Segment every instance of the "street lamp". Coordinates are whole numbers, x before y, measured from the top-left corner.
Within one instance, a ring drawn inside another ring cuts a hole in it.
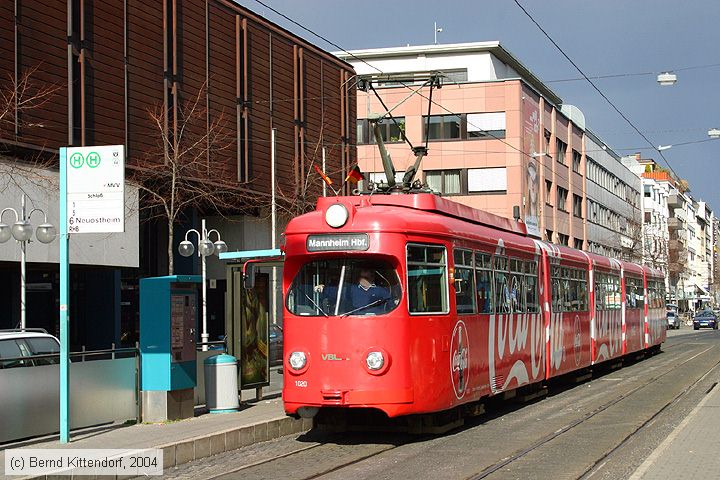
[[[21,283],[21,293],[20,326],[22,329],[26,328],[26,251],[27,243],[31,241],[33,228],[30,222],[33,213],[38,212],[42,213],[44,217],[43,223],[36,228],[35,235],[38,241],[45,244],[51,243],[55,238],[57,234],[55,226],[47,222],[47,214],[39,208],[35,208],[26,215],[26,198],[24,193],[21,198],[21,208],[20,212],[10,207],[4,208],[0,213],[0,243],[5,243],[12,237],[21,244],[21,273],[20,277]],[[15,221],[11,226],[2,222],[3,215],[8,211],[12,211],[15,215]]]
[[[192,231],[197,235],[198,241],[198,256],[201,257],[202,281],[202,331],[201,336],[202,348],[203,352],[208,350],[207,342],[209,341],[209,336],[207,328],[206,278],[206,257],[210,256],[214,253],[220,254],[228,250],[227,244],[221,240],[219,232],[215,229],[207,230],[204,218],[201,223],[201,232],[191,229],[186,232],[184,240],[179,243],[178,250],[183,257],[189,257],[193,255],[195,251],[195,247],[193,243],[188,240],[188,236]],[[209,237],[214,232],[217,236],[217,240],[213,243]]]
[[[657,75],[657,82],[662,86],[670,86],[674,85],[677,81],[677,75],[671,72],[663,72]]]

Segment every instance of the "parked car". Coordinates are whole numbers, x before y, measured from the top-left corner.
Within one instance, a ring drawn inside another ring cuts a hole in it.
[[[669,311],[666,313],[667,323],[667,328],[670,329],[679,329],[681,323],[680,319],[678,315],[675,311]]]
[[[693,326],[694,330],[698,330],[701,328],[711,328],[717,330],[718,328],[718,318],[714,312],[710,310],[706,310],[696,315],[693,319]]]
[[[0,330],[0,369],[7,368],[24,367],[55,364],[59,363],[59,357],[30,358],[26,359],[22,357],[30,357],[38,355],[46,355],[59,353],[60,349],[59,341],[53,336],[49,334],[43,329],[14,329],[10,330]]]
[[[283,364],[283,332],[282,328],[276,324],[271,324],[269,328],[269,363],[271,367]]]

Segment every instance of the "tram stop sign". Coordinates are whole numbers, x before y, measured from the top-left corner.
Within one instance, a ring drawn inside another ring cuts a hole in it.
[[[67,231],[72,234],[83,233],[111,233],[124,232],[125,203],[124,198],[124,145],[109,146],[67,147],[67,154]]]

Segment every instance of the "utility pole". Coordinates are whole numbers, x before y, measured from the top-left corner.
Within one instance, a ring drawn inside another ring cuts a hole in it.
[[[277,234],[277,214],[276,191],[276,128],[272,128],[271,133],[271,248],[276,250],[277,244],[276,240]],[[277,313],[277,267],[272,266],[272,290],[271,294],[272,308],[272,323],[276,325],[277,321],[276,315]],[[323,151],[323,159],[324,157],[324,149]]]

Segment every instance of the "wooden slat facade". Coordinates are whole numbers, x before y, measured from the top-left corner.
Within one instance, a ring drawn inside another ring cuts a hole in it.
[[[2,129],[3,140],[53,149],[66,145],[126,144],[128,168],[149,151],[157,150],[157,134],[147,111],[187,100],[207,84],[208,124],[222,117],[232,146],[210,159],[226,178],[237,179],[238,185],[266,194],[270,192],[270,129],[277,129],[277,173],[280,190],[287,195],[309,174],[313,176],[313,192],[320,192],[321,185],[312,169],[312,162],[320,162],[322,147],[327,147],[327,171],[338,183],[355,160],[355,91],[352,66],[229,0],[120,0],[109,2],[86,0],[8,0],[0,3],[0,82],[10,86],[13,78],[27,69],[37,67],[34,81],[64,86],[48,103],[22,117],[23,128]]]

